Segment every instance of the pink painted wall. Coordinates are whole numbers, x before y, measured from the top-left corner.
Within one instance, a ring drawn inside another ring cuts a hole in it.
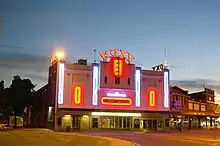
[[[135,75],[135,65],[131,65],[129,69],[128,67],[129,72],[126,77],[126,81],[123,82],[123,84],[115,85],[114,79],[110,77],[110,70],[101,69],[101,75],[100,77],[101,87],[98,94],[98,105],[93,107],[92,102],[92,98],[93,88],[92,77],[93,75],[92,70],[92,66],[78,66],[70,64],[71,65],[66,65],[65,73],[64,98],[64,104],[57,107],[62,108],[75,108],[98,109],[103,109],[136,110],[159,111],[168,111],[170,108],[164,108],[164,95],[163,90],[164,92],[163,83],[163,72],[159,72],[148,70],[149,71],[143,70],[141,72],[141,103],[140,107],[135,107],[135,83],[134,79]],[[104,105],[101,104],[101,97],[106,96],[108,90],[113,90],[121,87],[122,90],[118,92],[126,92],[127,96],[132,98],[132,106]],[[76,85],[80,85],[83,90],[83,103],[79,105],[73,105],[72,87]],[[157,92],[157,108],[154,109],[148,108],[149,101],[148,98],[148,88],[154,88]],[[103,81],[105,76],[109,76],[108,82],[107,84]],[[127,79],[129,76],[131,79],[131,85],[127,85]],[[105,68],[102,62],[100,67]]]
[[[141,107],[150,111],[167,111],[171,108],[164,108],[164,75],[163,71],[156,71],[146,70],[142,70],[141,85]],[[156,100],[156,108],[149,108],[149,103],[148,90],[150,89],[155,89],[157,93]]]

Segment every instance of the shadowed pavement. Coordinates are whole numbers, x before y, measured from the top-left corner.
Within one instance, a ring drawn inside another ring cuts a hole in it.
[[[163,145],[176,146],[176,145],[181,146],[220,146],[220,131],[203,131],[199,130],[201,131],[193,131],[177,132],[173,132],[153,133],[145,133],[125,132],[103,132],[91,133],[93,132],[85,133],[80,133],[83,134],[97,136],[110,137],[117,138],[134,142],[135,143],[139,144],[142,146],[159,146]]]

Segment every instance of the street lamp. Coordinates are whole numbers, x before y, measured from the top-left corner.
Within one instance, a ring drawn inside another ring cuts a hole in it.
[[[55,53],[55,57],[56,56],[58,60],[60,60],[64,59],[64,51],[58,51]]]

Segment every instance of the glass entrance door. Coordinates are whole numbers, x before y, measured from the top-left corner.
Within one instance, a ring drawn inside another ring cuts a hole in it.
[[[80,129],[80,117],[73,117],[72,124],[73,129]]]
[[[153,125],[152,123],[153,127],[152,126],[153,130],[157,130],[157,120],[153,120]]]
[[[125,129],[129,129],[131,126],[131,117],[117,116],[100,116],[99,119],[100,117],[100,122],[101,128],[112,128]]]

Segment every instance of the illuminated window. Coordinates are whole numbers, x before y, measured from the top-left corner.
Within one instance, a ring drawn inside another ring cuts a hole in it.
[[[121,76],[122,74],[123,68],[123,64],[122,60],[118,59],[114,59],[113,62],[113,74],[116,76]]]
[[[149,105],[152,107],[156,106],[155,105],[155,99],[156,95],[155,97],[155,91],[151,90],[149,93]]]
[[[79,86],[74,86],[73,91],[74,89],[74,95],[73,95],[74,97],[73,102],[74,100],[74,104],[80,104],[81,103],[82,95],[82,88]]]

